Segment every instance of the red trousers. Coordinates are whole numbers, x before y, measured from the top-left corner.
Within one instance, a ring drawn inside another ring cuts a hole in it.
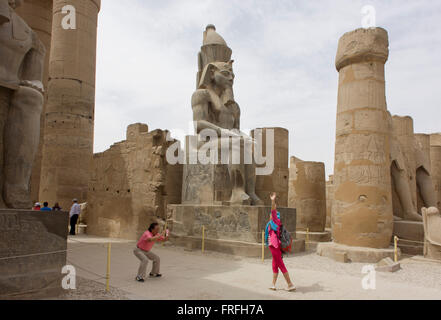
[[[272,263],[273,273],[279,273],[279,268],[283,275],[284,274],[288,272],[283,261],[282,256],[282,252],[280,248],[276,248],[272,246],[269,246],[269,248],[272,254]]]

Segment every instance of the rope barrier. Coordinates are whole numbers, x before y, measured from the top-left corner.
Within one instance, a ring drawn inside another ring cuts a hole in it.
[[[52,251],[29,254],[13,256],[5,257],[0,257],[0,261],[5,260],[11,259],[15,259],[43,255],[47,255],[61,253],[70,252],[81,249],[86,247],[97,246],[103,247],[106,244],[100,243],[90,243],[86,244],[85,243],[87,242],[82,242],[77,240],[71,239],[68,240],[71,241],[78,243],[85,244],[85,245],[84,245],[74,248],[69,249]]]
[[[72,265],[76,268],[82,270],[95,276],[96,276],[100,277],[95,280],[105,279],[107,277],[102,275],[101,275],[78,265],[67,259],[67,262]]]
[[[6,257],[2,257],[1,256],[0,261],[3,260],[14,259],[28,257],[43,255],[47,255],[52,254],[70,252],[76,250],[78,250],[82,248],[92,246],[90,245],[86,245],[79,247],[70,249],[60,250],[47,252],[43,252],[31,254],[21,255]]]
[[[401,241],[405,242],[409,242],[421,244],[423,244],[426,242],[412,240],[404,239],[398,239]]]

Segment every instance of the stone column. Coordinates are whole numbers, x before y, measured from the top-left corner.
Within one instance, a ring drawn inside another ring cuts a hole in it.
[[[335,191],[335,204],[333,214],[333,236],[335,243],[325,246],[317,246],[318,253],[322,255],[333,255],[337,252],[346,252],[349,260],[364,262],[376,262],[387,256],[393,256],[393,250],[388,250],[392,237],[393,221],[390,168],[390,134],[385,92],[385,83],[384,66],[388,58],[388,32],[380,27],[370,29],[359,29],[345,34],[339,41],[336,63],[336,67],[339,72],[339,85],[337,115],[334,177]]]
[[[326,188],[325,167],[324,163],[303,161],[291,156],[289,175],[289,201],[288,206],[292,208],[296,208],[297,216],[296,233],[298,238],[305,238],[308,231],[309,239],[313,241],[330,241],[330,232],[325,233],[326,215]]]
[[[256,193],[260,199],[265,202],[263,203],[269,207],[271,203],[269,196],[272,192],[276,192],[278,197],[278,205],[281,207],[288,207],[288,201],[289,159],[289,133],[288,129],[276,127],[277,128],[261,128],[262,132],[262,144],[263,156],[266,156],[265,152],[267,143],[267,130],[273,130],[274,134],[274,171],[269,175],[260,175],[256,176]],[[251,130],[251,136],[255,139],[255,130]],[[263,167],[258,165],[257,165],[257,167]]]
[[[51,43],[52,23],[52,14],[53,0],[27,0],[15,10],[37,34],[39,39],[44,45],[46,49],[45,65],[43,77],[43,83],[45,90],[45,99],[47,102],[47,93],[49,74],[49,63]],[[31,179],[31,200],[36,203],[39,199],[40,175],[41,169],[42,149],[44,133],[44,126],[45,104],[41,114],[40,135],[39,146],[37,154],[34,161]]]
[[[438,209],[441,210],[441,133],[430,134],[430,147],[431,165],[432,175],[435,191],[437,195]]]
[[[70,208],[72,198],[77,198],[80,202],[86,200],[88,187],[89,173],[89,168],[93,153],[93,139],[95,88],[96,47],[97,37],[97,20],[100,7],[100,0],[54,0],[53,11],[52,41],[49,70],[48,99],[46,106],[45,123],[40,189],[40,201],[57,202],[65,209]],[[67,5],[73,5],[76,10],[76,29],[63,29],[61,22],[65,15],[61,9]]]

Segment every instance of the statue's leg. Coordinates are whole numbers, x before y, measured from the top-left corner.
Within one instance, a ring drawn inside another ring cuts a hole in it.
[[[5,202],[8,207],[22,209],[30,209],[32,205],[30,201],[30,179],[34,160],[38,147],[40,132],[40,118],[44,99],[42,94],[37,90],[27,87],[21,87],[13,93],[7,121],[5,127],[5,135],[4,139],[5,147],[5,161],[4,170],[5,176],[3,193]]]
[[[229,165],[230,179],[232,186],[232,193],[231,197],[230,202],[236,204],[247,204],[248,201],[251,205],[251,200],[249,196],[245,192],[245,179],[244,164],[235,164],[233,165]]]
[[[419,188],[420,193],[426,207],[437,207],[437,196],[436,196],[434,187],[433,182],[431,177],[425,169],[421,168],[420,167],[417,171],[416,176],[416,181]]]
[[[0,87],[0,181],[3,182],[4,180],[4,131],[6,120],[8,115],[9,107],[11,102],[11,98],[12,90],[8,89],[9,88]],[[0,196],[0,208],[4,208],[6,207],[2,196]],[[3,193],[3,183],[0,183],[0,195],[4,194]]]
[[[245,173],[244,163],[241,150],[242,150],[243,144],[242,139],[234,138],[230,138],[232,142],[230,145],[231,147],[229,155],[229,161],[228,168],[230,175],[230,180],[232,191],[230,202],[234,204],[251,204],[251,200],[245,191],[246,178]]]
[[[395,163],[392,163],[391,168],[391,172],[392,178],[396,187],[396,191],[400,200],[400,202],[403,208],[404,214],[404,220],[418,221],[422,221],[422,217],[416,211],[412,202],[412,198],[409,184],[404,170],[399,170]]]
[[[255,165],[253,164],[246,164],[245,166],[246,186],[246,192],[250,197],[252,201],[252,205],[262,205],[265,203],[255,194],[256,180]]]

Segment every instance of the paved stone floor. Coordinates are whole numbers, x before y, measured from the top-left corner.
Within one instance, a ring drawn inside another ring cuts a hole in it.
[[[96,299],[183,299],[187,300],[214,299],[333,299],[441,299],[441,263],[426,260],[421,257],[408,257],[401,260],[402,269],[395,273],[376,273],[376,290],[364,290],[361,283],[364,276],[361,271],[365,264],[355,263],[343,264],[317,255],[312,251],[285,258],[286,265],[298,289],[291,293],[284,290],[286,286],[283,277],[279,279],[277,292],[268,290],[272,276],[270,259],[263,262],[258,259],[236,257],[209,252],[204,254],[198,251],[188,252],[183,249],[169,245],[156,244],[154,250],[161,258],[161,271],[164,276],[159,279],[147,279],[145,283],[139,283],[134,280],[139,262],[133,254],[134,242],[81,235],[69,238],[68,262],[76,266],[77,274],[83,280],[78,282],[78,289],[81,294],[66,294],[61,299],[93,298],[97,290],[103,290],[105,281],[107,248],[106,244],[112,241],[111,260],[111,293],[96,294]],[[98,285],[89,285],[85,279]],[[88,287],[93,288],[94,292],[88,292]]]

